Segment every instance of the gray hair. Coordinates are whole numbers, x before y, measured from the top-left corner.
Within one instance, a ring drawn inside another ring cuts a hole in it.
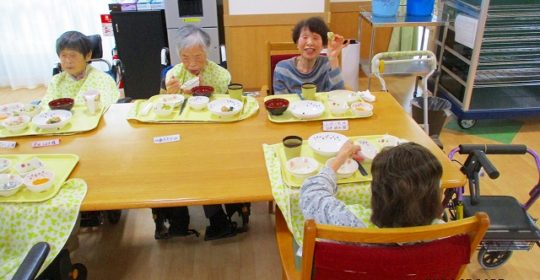
[[[183,49],[196,46],[201,46],[206,52],[209,47],[211,42],[210,37],[203,29],[193,25],[187,25],[182,27],[178,30],[176,43],[176,49],[179,54]]]

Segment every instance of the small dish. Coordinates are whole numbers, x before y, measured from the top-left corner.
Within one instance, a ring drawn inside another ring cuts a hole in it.
[[[174,105],[172,106],[176,108],[178,107],[184,102],[185,98],[183,95],[179,94],[165,94],[161,96],[160,97],[158,102],[162,102],[164,103]]]
[[[31,172],[24,177],[24,183],[28,189],[33,192],[42,192],[48,190],[52,186],[54,179],[54,173],[48,170],[38,170]]]
[[[392,135],[386,134],[385,135],[377,140],[377,143],[383,147],[394,147],[400,144],[401,142],[401,140],[397,137]]]
[[[351,105],[351,110],[356,116],[363,117],[367,117],[372,115],[373,113],[373,105],[370,104],[365,102],[356,102],[352,104]]]
[[[36,126],[41,129],[47,130],[60,129],[64,127],[70,121],[72,117],[72,112],[65,110],[53,110],[51,111],[43,112],[39,114],[32,119],[32,123]]]
[[[10,160],[6,158],[0,158],[0,173],[3,173],[8,171],[10,166],[11,166],[11,160]]]
[[[182,90],[190,90],[194,87],[199,86],[199,84],[200,80],[198,76],[197,76],[183,83],[181,87]]]
[[[210,86],[196,86],[191,89],[191,91],[193,96],[203,96],[210,97],[214,92],[214,88]]]
[[[154,113],[158,116],[162,116],[161,117],[170,115],[173,112],[174,108],[174,102],[169,102],[159,101],[155,103],[154,102],[153,109]]]
[[[287,171],[291,173],[294,176],[300,179],[303,179],[310,176],[315,174],[319,167],[319,163],[314,159],[310,157],[296,157],[291,159],[286,162],[286,167]]]
[[[209,98],[205,96],[193,96],[188,99],[188,104],[192,109],[197,111],[202,110],[207,107],[207,106],[209,102]]]
[[[51,110],[65,110],[69,111],[73,108],[74,104],[74,99],[72,98],[58,98],[60,99],[56,99],[49,102],[48,105]]]
[[[4,196],[5,197],[13,195],[19,190],[23,183],[23,179],[18,175],[12,174],[0,174],[0,196]]]
[[[271,115],[282,115],[287,109],[289,105],[289,101],[287,99],[281,98],[274,98],[268,100],[264,102],[265,108],[269,111]]]
[[[34,104],[25,104],[23,109],[22,113],[28,116],[32,117],[36,115],[41,112],[41,106]]]
[[[360,146],[360,150],[357,154],[362,157],[366,163],[371,162],[379,152],[377,148],[372,144],[366,140],[362,139],[355,141],[356,145]]]
[[[21,115],[17,116],[12,116],[7,118],[2,121],[2,126],[3,126],[8,130],[13,133],[16,133],[24,130],[27,128],[31,118],[29,116],[25,115]]]
[[[340,166],[336,173],[338,178],[348,178],[352,176],[358,169],[359,165],[357,164],[359,163],[354,160],[349,158]],[[330,166],[335,159],[335,157],[333,157],[326,161],[326,166],[330,167]]]
[[[321,132],[313,135],[309,137],[308,142],[309,145],[314,152],[322,156],[329,157],[335,156],[343,145],[348,139],[345,135],[333,132]]]
[[[347,90],[335,90],[328,92],[328,100],[339,101],[345,102],[349,104],[351,104],[360,100],[361,100],[361,96],[356,92]]]
[[[44,167],[44,163],[42,161],[35,157],[34,157],[30,159],[19,163],[14,166],[15,171],[22,176],[26,175],[26,174],[36,170],[39,170]]]
[[[303,101],[298,101],[291,104],[289,111],[297,118],[306,120],[313,119],[320,117],[324,112],[325,108],[322,102],[307,100],[301,100]]]
[[[209,103],[208,104],[208,110],[212,112],[214,114],[223,117],[231,117],[236,114],[242,109],[243,105],[239,100],[228,98],[224,98],[216,100],[215,100]]]
[[[15,103],[11,103],[3,105],[0,105],[0,113],[4,113],[2,115],[12,116],[13,115],[17,115],[22,112],[24,108],[24,104],[22,103],[17,102]]]
[[[342,100],[328,100],[328,107],[331,113],[335,116],[341,116],[345,114],[348,110],[349,108],[348,103]]]

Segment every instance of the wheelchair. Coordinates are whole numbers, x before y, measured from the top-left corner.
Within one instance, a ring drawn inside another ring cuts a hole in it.
[[[498,178],[499,172],[485,154],[529,154],[534,158],[537,169],[540,173],[540,156],[533,150],[528,148],[524,145],[492,145],[464,144],[450,151],[448,156],[452,161],[456,153],[467,154],[467,158],[460,171],[467,176],[470,196],[464,196],[464,187],[447,189],[444,194],[443,205],[447,207],[447,218],[455,220],[472,216],[477,212],[484,211],[490,216],[490,226],[479,246],[478,259],[479,264],[485,269],[496,269],[508,261],[512,254],[513,250],[530,250],[535,244],[540,246],[540,230],[536,224],[536,220],[526,212],[540,196],[540,180],[529,192],[529,199],[523,204],[519,203],[516,198],[509,196],[480,196],[480,183],[479,178],[482,167],[491,179]]]

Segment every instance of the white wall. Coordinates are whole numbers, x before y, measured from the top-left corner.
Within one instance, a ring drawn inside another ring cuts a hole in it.
[[[325,0],[229,0],[229,15],[267,14],[301,13],[317,13],[324,12],[324,8]]]

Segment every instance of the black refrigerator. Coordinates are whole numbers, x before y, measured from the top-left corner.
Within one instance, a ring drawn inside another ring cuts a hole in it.
[[[111,12],[113,28],[117,51],[124,68],[124,90],[126,97],[130,97],[136,99],[146,98],[159,93],[162,67],[161,62],[161,51],[164,47],[168,47],[167,33],[165,23],[165,16],[163,10],[152,10],[148,11]]]

